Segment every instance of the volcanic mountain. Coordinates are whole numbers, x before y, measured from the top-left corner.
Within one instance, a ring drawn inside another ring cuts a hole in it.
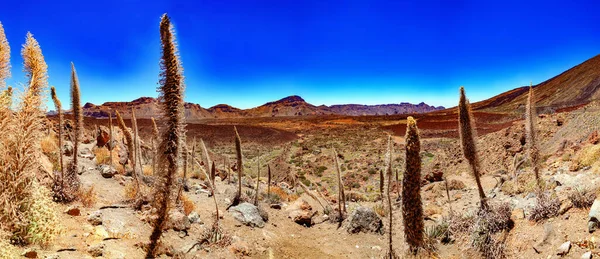
[[[396,114],[421,113],[444,109],[444,107],[435,107],[422,103],[415,105],[407,103],[379,105],[362,105],[354,104],[325,106],[325,105],[316,106],[307,102],[299,96],[294,95],[256,107],[244,110],[233,107],[226,104],[220,104],[206,109],[197,104],[189,103],[185,103],[185,115],[188,120],[192,120],[212,118],[232,118],[255,117],[281,117],[298,116],[321,115],[347,115],[351,116],[364,115],[375,115]],[[101,105],[95,105],[87,102],[83,107],[85,115],[98,118],[107,117],[110,111],[118,110],[125,117],[129,117],[132,108],[134,109],[138,118],[159,117],[159,111],[156,99],[151,97],[142,97],[130,102],[107,102]]]

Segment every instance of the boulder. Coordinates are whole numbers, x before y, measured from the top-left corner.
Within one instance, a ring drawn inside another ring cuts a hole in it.
[[[188,215],[188,219],[191,224],[197,223],[199,224],[203,224],[202,220],[200,218],[199,214],[197,212],[193,211]]]
[[[347,231],[350,233],[360,233],[358,232],[383,234],[383,222],[382,220],[373,209],[364,207],[359,207],[355,210],[354,210],[348,220],[347,227]]]
[[[596,143],[597,145],[600,140],[600,137],[597,130],[595,130],[589,135],[588,140],[589,143],[595,145]]]
[[[588,230],[590,233],[594,232],[597,228],[600,221],[600,200],[596,199],[593,203],[590,209],[588,216]]]
[[[290,211],[289,218],[290,218],[296,223],[300,225],[302,225],[306,227],[309,227],[313,225],[313,221],[312,220],[315,215],[317,212],[316,211],[302,210],[295,210],[291,212]]]
[[[85,147],[86,148],[79,148],[79,152],[78,156],[82,158],[91,159],[92,159],[96,156],[95,155],[89,148]]]
[[[88,216],[87,221],[94,226],[101,225],[102,223],[102,213],[99,209],[98,211],[93,212]]]
[[[432,182],[438,182],[443,180],[443,172],[439,170],[435,170],[428,173],[424,176],[424,179],[431,183]]]
[[[261,228],[264,227],[265,223],[259,212],[258,208],[252,204],[245,202],[230,208],[229,211],[233,216],[237,220],[243,224],[253,227],[257,227]]]
[[[589,251],[585,253],[581,256],[581,259],[591,259],[592,257],[592,253],[593,252]]]
[[[97,169],[101,172],[102,177],[107,178],[112,178],[116,173],[117,175],[117,170],[113,167],[109,165],[98,165]]]
[[[167,225],[166,229],[172,229],[176,231],[184,231],[190,228],[190,222],[187,216],[183,213],[178,210],[170,210],[169,212]]]
[[[74,147],[73,146],[72,142],[68,141],[64,141],[63,144],[63,152],[65,156],[72,156]]]
[[[99,245],[90,246],[87,250],[88,253],[93,257],[99,257],[103,255],[105,246],[103,245],[105,244],[97,244]]]
[[[65,210],[66,215],[67,214],[73,216],[80,216],[81,213],[79,208],[74,206],[71,206],[69,207]]]
[[[571,242],[569,241],[567,241],[560,246],[557,251],[557,255],[562,256],[564,256],[568,254],[570,250],[571,246]]]
[[[109,128],[104,126],[99,126],[97,133],[96,139],[97,143],[96,142],[97,147],[103,147],[109,143],[110,139],[110,135]]]

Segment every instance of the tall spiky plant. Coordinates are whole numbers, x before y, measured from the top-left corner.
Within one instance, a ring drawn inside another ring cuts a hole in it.
[[[134,155],[134,143],[133,139],[132,134],[127,127],[123,119],[118,110],[115,110],[115,112],[118,124],[127,142],[128,154],[128,160],[130,164],[132,167],[132,175],[134,180],[136,197],[140,197],[140,186],[138,178],[138,176],[135,169],[136,169]]]
[[[392,169],[393,154],[392,153],[392,145],[391,134],[388,139],[387,151],[385,157],[385,161],[386,165],[385,168],[387,180],[387,184],[386,193],[388,213],[389,224],[388,241],[389,248],[386,258],[394,259],[398,257],[397,256],[393,248],[393,213],[391,192],[392,176],[393,176]]]
[[[60,172],[60,176],[56,177],[54,185],[62,188],[64,184],[63,178],[65,174],[63,159],[63,148],[62,139],[63,121],[62,106],[60,100],[58,99],[55,87],[51,86],[51,96],[53,100],[58,116],[58,138],[59,154]]]
[[[236,152],[237,162],[238,185],[238,189],[234,198],[234,199],[230,205],[227,209],[232,206],[235,206],[241,202],[241,196],[242,182],[241,184],[243,173],[243,159],[241,147],[241,140],[238,132],[236,127],[234,125],[235,140],[234,138]]]
[[[458,106],[459,126],[459,132],[463,154],[470,166],[474,178],[477,184],[481,208],[486,208],[487,206],[486,197],[480,179],[480,166],[474,137],[475,133],[472,120],[472,114],[469,101],[466,97],[464,87],[460,86],[460,97]]]
[[[109,149],[109,153],[110,165],[113,166],[114,166],[113,161],[113,148],[114,150],[113,141],[113,129],[112,116],[112,112],[109,112],[109,141],[107,147]]]
[[[71,63],[71,104],[74,122],[73,129],[73,158],[64,178],[65,182],[63,187],[66,191],[63,200],[69,202],[75,199],[80,186],[80,181],[78,176],[79,172],[79,160],[78,156],[79,152],[79,145],[83,132],[83,117],[80,96],[80,91],[79,82],[75,67],[73,63]]]
[[[203,140],[204,139],[200,139],[200,144],[204,158],[203,158],[206,172],[209,173],[211,172],[211,166],[210,168],[211,163],[212,163],[209,155],[208,150]],[[213,184],[214,186],[215,179],[214,181],[214,176],[210,175],[209,176],[209,182],[210,180]]]
[[[178,169],[178,162],[180,157],[181,145],[184,134],[183,121],[184,103],[183,99],[184,85],[183,69],[179,57],[173,27],[168,16],[164,14],[161,19],[160,26],[160,33],[162,54],[160,64],[161,70],[160,77],[159,97],[158,99],[165,119],[164,123],[165,127],[159,147],[160,153],[158,167],[158,175],[160,179],[156,189],[155,201],[158,206],[158,217],[155,223],[150,239],[151,243],[147,254],[147,258],[153,258],[156,254],[158,241],[162,233],[163,226],[166,220],[168,214],[170,197],[174,179]]]
[[[346,201],[345,197],[344,188],[341,172],[341,169],[338,160],[338,154],[334,147],[333,149],[333,156],[336,168],[337,175],[338,189],[338,204],[339,218],[338,218],[340,225],[342,221],[343,221],[345,212],[346,212]]]
[[[137,118],[136,118],[134,109],[132,106],[131,111],[131,120],[133,135],[133,156],[134,162],[137,168],[141,173],[142,170],[142,166],[139,149],[139,139],[137,123]],[[136,176],[140,176],[141,174],[137,172],[134,167],[134,174],[136,174]]]
[[[3,91],[6,86],[6,79],[10,78],[11,74],[10,53],[10,46],[7,40],[2,23],[0,21],[0,90]]]
[[[15,112],[11,111],[7,106],[0,107],[2,112],[1,125],[3,136],[0,140],[0,191],[0,227],[12,234],[12,241],[17,243],[46,242],[55,236],[56,218],[51,209],[40,211],[38,205],[47,203],[52,204],[45,195],[37,195],[46,188],[38,185],[35,175],[37,171],[41,166],[40,159],[42,154],[40,142],[44,134],[43,129],[44,117],[43,94],[47,87],[47,67],[40,46],[29,32],[21,52],[24,63],[24,70],[27,80],[23,97]],[[0,45],[6,41],[1,32]],[[7,57],[4,52],[0,54],[3,58]],[[6,79],[3,74],[1,81]],[[5,58],[2,62],[9,62]],[[3,95],[10,96],[10,92]],[[6,68],[6,63],[1,65]],[[7,50],[3,46],[2,51]]]
[[[271,177],[271,173],[270,164],[268,164],[267,167],[268,180],[267,183],[267,196],[270,200],[271,195],[270,197],[270,194]]]
[[[260,185],[260,151],[259,149],[257,160],[257,179],[255,195],[254,200],[254,205],[257,206],[258,206],[259,189]]]
[[[152,133],[152,142],[153,152],[152,169],[152,173],[155,174],[156,172],[157,152],[157,144],[159,136],[159,131],[155,121],[154,117],[151,118],[153,128]]]
[[[530,84],[528,97],[527,101],[525,119],[526,117],[526,135],[527,149],[531,164],[535,177],[537,185],[538,191],[542,189],[542,182],[539,175],[539,150],[537,146],[535,125],[536,121],[536,113],[534,91],[532,84]]]
[[[421,165],[420,148],[421,146],[419,134],[416,122],[413,117],[407,117],[407,128],[405,140],[406,162],[405,172],[402,184],[402,205],[403,219],[405,239],[409,247],[409,251],[413,254],[416,254],[420,248],[424,247],[424,241],[423,230],[424,228],[422,204],[420,191],[421,173]]]
[[[192,142],[192,146],[191,155],[189,156],[192,162],[191,163],[191,169],[190,169],[192,173],[194,172],[195,168],[195,163],[193,161],[193,157],[191,156],[195,155],[196,149],[196,138],[194,135]],[[186,191],[188,191],[187,189]]]

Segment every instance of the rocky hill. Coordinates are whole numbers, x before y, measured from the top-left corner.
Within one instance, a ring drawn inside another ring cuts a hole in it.
[[[363,105],[353,104],[324,106],[326,105],[316,106],[307,102],[299,96],[294,95],[256,107],[244,110],[225,104],[220,104],[206,109],[197,104],[191,103],[185,103],[185,115],[187,120],[194,120],[212,118],[233,118],[256,117],[281,117],[298,116],[321,115],[346,115],[350,116],[373,115],[383,115],[421,113],[443,109],[444,107],[436,107],[421,103],[415,105],[408,103],[377,105]],[[107,102],[101,105],[97,105],[90,103],[86,103],[83,108],[86,116],[94,117],[98,118],[107,117],[110,111],[118,110],[125,117],[129,117],[132,109],[134,109],[138,118],[159,117],[159,111],[156,99],[151,97],[142,97],[130,102]]]

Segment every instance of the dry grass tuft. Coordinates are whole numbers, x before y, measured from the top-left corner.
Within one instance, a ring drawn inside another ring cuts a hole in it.
[[[561,204],[560,200],[554,195],[550,195],[545,192],[540,192],[537,196],[536,202],[533,209],[531,210],[529,219],[538,222],[550,218],[558,216],[558,214]]]
[[[53,134],[51,134],[42,138],[41,143],[41,148],[43,153],[47,155],[55,153],[58,151],[58,145],[57,140]]]
[[[576,169],[581,169],[581,168],[594,165],[596,162],[600,160],[600,145],[589,145],[585,147],[578,153],[578,154],[573,161],[574,164],[578,165]]]
[[[569,199],[572,203],[575,208],[579,208],[583,209],[591,207],[593,203],[596,198],[596,192],[591,190],[584,190],[576,189],[569,193],[568,197]]]
[[[28,222],[26,239],[27,237],[27,243],[39,244],[40,245],[45,246],[56,238],[60,234],[62,230],[59,223],[60,221],[58,214],[58,209],[56,205],[52,200],[50,191],[36,181],[33,181],[32,186],[32,200],[30,205],[30,209],[27,213]]]
[[[80,189],[78,195],[77,195],[79,200],[82,204],[84,206],[88,208],[89,208],[93,207],[96,203],[97,199],[96,193],[93,186],[88,187]]]
[[[183,208],[185,215],[188,215],[196,209],[196,207],[193,201],[192,201],[184,195],[181,195],[181,201],[183,205]]]
[[[93,151],[93,152],[95,155],[97,164],[104,164],[109,165],[111,164],[110,157],[110,152],[107,147],[103,147],[99,148],[95,148]]]

